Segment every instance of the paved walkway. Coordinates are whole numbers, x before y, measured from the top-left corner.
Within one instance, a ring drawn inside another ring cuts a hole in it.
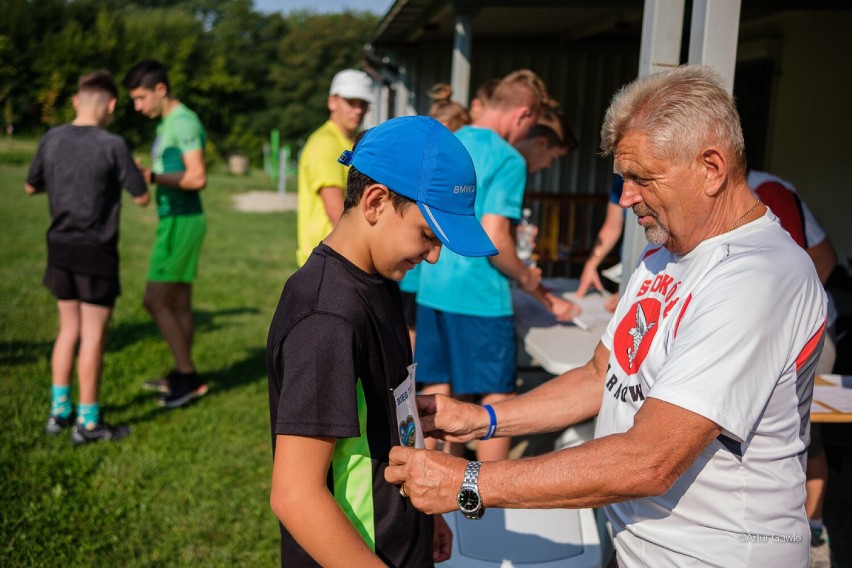
[[[236,210],[246,212],[267,213],[287,211],[295,211],[297,208],[297,195],[294,193],[288,193],[280,194],[274,191],[251,191],[233,196],[233,205]]]

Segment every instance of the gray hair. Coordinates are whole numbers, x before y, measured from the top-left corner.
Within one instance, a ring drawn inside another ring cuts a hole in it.
[[[615,94],[605,116],[601,132],[601,147],[603,156],[613,154],[620,140],[630,131],[640,131],[648,137],[652,152],[659,158],[682,164],[692,159],[707,145],[718,145],[727,151],[732,172],[745,176],[746,166],[744,141],[739,117],[733,98],[727,93],[723,81],[716,71],[704,65],[683,65],[673,69],[641,77],[623,88]]]

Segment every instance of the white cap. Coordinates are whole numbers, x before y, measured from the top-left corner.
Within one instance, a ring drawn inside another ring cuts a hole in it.
[[[337,73],[333,78],[329,94],[332,96],[338,96],[348,99],[357,99],[366,101],[369,103],[374,103],[373,81],[365,72],[353,69],[346,69]]]

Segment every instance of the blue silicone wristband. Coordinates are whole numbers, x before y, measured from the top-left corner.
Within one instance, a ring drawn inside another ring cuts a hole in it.
[[[491,405],[483,405],[483,406],[489,414],[490,422],[489,428],[485,436],[481,438],[482,441],[489,440],[494,434],[496,430],[497,424],[496,414]]]

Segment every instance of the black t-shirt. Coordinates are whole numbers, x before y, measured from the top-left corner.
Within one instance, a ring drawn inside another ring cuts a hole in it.
[[[41,140],[27,177],[27,182],[34,187],[47,189],[52,221],[47,235],[48,249],[48,265],[77,272],[105,276],[118,276],[118,255],[117,251],[121,189],[125,188],[136,197],[148,191],[145,181],[135,165],[130,151],[124,139],[95,126],[78,126],[66,124],[49,130]]]
[[[373,495],[342,507],[369,544],[374,539],[374,550],[387,565],[399,567],[432,566],[433,519],[417,511],[383,476],[391,446],[400,444],[392,390],[404,381],[412,357],[397,283],[365,273],[323,243],[318,245],[303,267],[287,280],[268,335],[267,361],[273,453],[277,434],[338,438],[327,480],[328,488],[339,502],[346,502],[346,494]],[[318,566],[281,525],[281,565],[296,567]],[[340,475],[336,466],[350,455],[365,455],[366,460],[348,460],[345,475]],[[335,546],[332,534],[327,545]]]

